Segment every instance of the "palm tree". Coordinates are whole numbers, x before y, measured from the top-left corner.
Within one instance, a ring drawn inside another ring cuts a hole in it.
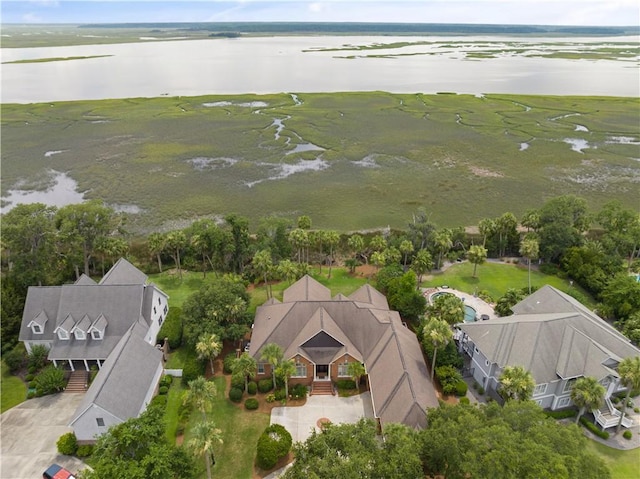
[[[270,249],[265,249],[257,252],[253,257],[252,264],[258,274],[261,274],[263,277],[267,294],[267,299],[271,298],[271,292],[268,280],[268,275],[272,272],[274,268]]]
[[[599,408],[603,403],[606,392],[604,387],[598,382],[596,378],[590,377],[581,377],[573,384],[570,396],[575,405],[580,408],[579,412],[576,418],[576,424],[587,409],[591,410],[595,408]]]
[[[205,333],[200,336],[196,344],[195,349],[199,359],[208,359],[210,363],[211,375],[214,375],[214,360],[220,353],[222,349],[222,343],[216,334],[212,333],[209,334]]]
[[[196,456],[203,456],[205,461],[207,473],[207,478],[211,479],[211,462],[215,463],[215,458],[213,452],[213,447],[215,443],[223,444],[223,443],[221,430],[216,428],[213,421],[204,421],[196,424],[192,430],[192,437],[189,442],[189,446]]]
[[[627,391],[623,405],[619,422],[616,431],[619,433],[626,410],[631,390],[640,388],[640,356],[629,357],[622,360],[618,366],[618,373],[622,384],[627,387]]]
[[[245,385],[245,391],[247,390],[249,377],[254,378],[257,372],[257,363],[255,359],[246,352],[244,352],[240,357],[235,360],[232,366],[232,374],[238,374],[244,377]]]
[[[296,278],[298,269],[296,263],[288,259],[280,261],[277,267],[277,271],[279,276],[284,279],[290,283]]]
[[[337,231],[332,230],[325,232],[324,237],[326,242],[329,247],[330,260],[328,278],[331,278],[331,273],[332,269],[334,248],[337,246],[340,240],[340,236]]]
[[[157,233],[152,233],[148,236],[147,241],[148,247],[151,254],[156,256],[160,273],[162,273],[161,253],[165,249],[165,245],[166,239],[164,234],[155,232]]]
[[[352,234],[354,235],[350,236],[347,242],[349,247],[353,252],[355,259],[361,254],[364,247],[364,239],[361,235],[357,234]],[[365,258],[366,261],[366,255]]]
[[[274,390],[276,387],[276,375],[275,373],[276,369],[282,360],[283,358],[283,350],[278,344],[274,343],[267,343],[262,349],[261,357],[261,361],[267,361],[271,366],[271,370]]]
[[[437,260],[436,269],[440,269],[442,263],[442,259],[445,254],[453,247],[453,242],[451,236],[451,231],[447,229],[443,229],[436,232],[434,236],[434,247],[438,254]]]
[[[520,253],[523,257],[527,258],[528,268],[528,289],[530,295],[531,293],[531,264],[532,260],[537,259],[539,255],[539,242],[535,237],[531,236],[526,236],[522,241],[520,247]]]
[[[371,257],[371,261],[376,267],[376,271],[378,271],[380,267],[386,263],[386,258],[383,252],[380,252],[376,251],[372,253]]]
[[[399,247],[399,251],[403,254],[403,265],[406,270],[406,268],[407,258],[409,254],[413,252],[414,251],[414,247],[412,242],[408,240],[405,240],[400,243]]]
[[[281,362],[277,369],[276,374],[284,380],[285,384],[285,396],[288,400],[289,395],[288,392],[288,381],[291,376],[296,372],[296,363],[292,360],[286,360]]]
[[[433,265],[432,257],[428,250],[424,249],[420,249],[416,254],[413,260],[411,267],[418,276],[418,289],[419,289],[424,274],[432,269]]]
[[[357,387],[359,386],[361,377],[365,375],[366,371],[364,365],[357,361],[348,363],[348,373],[353,379]]]
[[[526,370],[521,366],[507,366],[504,369],[500,377],[500,387],[501,395],[507,400],[515,399],[522,401],[528,400],[532,395],[535,386],[535,382],[530,372]]]
[[[475,279],[476,275],[477,265],[484,263],[487,257],[487,250],[485,247],[478,245],[472,245],[467,253],[467,257],[470,262],[474,264],[474,268],[472,277]]]
[[[178,271],[179,277],[182,281],[181,257],[180,252],[185,247],[187,243],[187,239],[185,233],[181,230],[176,230],[170,232],[167,234],[165,244],[174,260],[176,267]]]
[[[453,337],[453,333],[448,323],[444,320],[433,317],[428,320],[423,329],[423,341],[429,341],[434,347],[431,369],[431,380],[433,383],[437,352],[438,349],[446,346],[450,342]]]
[[[308,247],[310,241],[308,234],[306,230],[300,228],[296,228],[289,233],[288,239],[292,246],[296,249],[297,253],[297,262],[302,263],[304,259],[304,251],[306,247]]]
[[[496,227],[495,221],[490,218],[483,218],[478,224],[479,231],[483,238],[483,242],[482,247],[486,247],[488,237],[492,235],[495,231]]]
[[[201,376],[188,382],[188,387],[183,396],[183,404],[192,406],[201,411],[204,420],[206,420],[206,414],[210,408],[213,401],[217,393],[217,389],[214,383],[205,379],[205,378]]]

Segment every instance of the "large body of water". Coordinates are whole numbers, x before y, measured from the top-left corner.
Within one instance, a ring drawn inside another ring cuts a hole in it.
[[[300,36],[174,41],[149,41],[140,43],[39,48],[1,49],[2,60],[1,103],[29,103],[72,100],[217,94],[300,92],[383,91],[398,93],[434,93],[442,91],[473,94],[496,93],[556,95],[594,95],[640,97],[640,73],[638,59],[615,60],[601,59],[597,60],[535,57],[528,54],[576,48],[579,52],[604,43],[625,43],[637,47],[638,38],[578,38],[436,37],[411,37]],[[433,42],[392,49],[337,51],[318,51],[348,45],[367,45],[394,42]],[[62,61],[9,64],[5,62],[29,59],[59,58],[108,55],[104,57]],[[466,55],[483,49],[495,52],[490,59]],[[514,53],[513,48],[521,46],[524,51]]]

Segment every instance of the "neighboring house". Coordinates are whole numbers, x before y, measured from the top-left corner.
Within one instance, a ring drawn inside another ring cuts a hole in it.
[[[138,416],[146,407],[155,393],[163,370],[163,354],[155,345],[158,332],[168,312],[168,296],[152,284],[147,284],[147,276],[124,259],[120,259],[98,283],[84,275],[73,284],[48,287],[30,287],[27,294],[19,339],[25,343],[28,352],[36,344],[45,345],[49,350],[48,358],[56,365],[75,371],[88,371],[96,365],[99,371],[70,422],[79,442],[91,442],[110,426]]]
[[[339,294],[332,298],[330,290],[309,276],[305,276],[284,291],[282,303],[272,298],[257,309],[248,353],[258,361],[258,379],[271,378],[270,364],[261,362],[262,347],[269,343],[276,343],[282,347],[285,359],[295,360],[296,371],[290,380],[290,384],[304,384],[312,387],[312,392],[323,384],[342,379],[349,379],[348,363],[356,361],[365,365],[375,416],[383,423],[403,423],[416,428],[424,428],[427,422],[426,408],[438,406],[437,398],[429,377],[420,345],[415,335],[402,322],[398,312],[390,310],[386,298],[370,285],[365,285],[348,297]]]
[[[489,321],[458,324],[456,338],[460,348],[470,356],[473,377],[491,395],[496,397],[500,376],[505,366],[521,366],[530,371],[536,383],[532,399],[542,407],[553,410],[565,408],[571,405],[570,393],[573,383],[580,377],[594,377],[605,387],[607,400],[602,408],[594,413],[599,424],[604,427],[615,425],[619,417],[609,398],[614,394],[625,389],[620,383],[616,367],[622,359],[640,355],[640,350],[614,328],[572,297],[548,285],[535,292],[513,307],[514,315]]]
[[[146,284],[147,276],[124,259],[120,259],[98,283],[83,274],[75,283],[59,286],[29,287],[27,294],[19,338],[30,353],[32,345],[42,344],[50,348],[48,357],[56,365],[64,365],[73,371],[79,368],[88,371],[93,364],[100,368],[116,345],[135,322],[146,323],[144,340],[150,344],[155,344],[157,334],[168,312],[168,296],[152,284]]]

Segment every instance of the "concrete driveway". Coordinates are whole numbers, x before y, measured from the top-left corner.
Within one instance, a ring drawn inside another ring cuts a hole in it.
[[[41,478],[44,471],[51,463],[56,463],[75,473],[84,468],[85,464],[78,459],[68,456],[59,455],[57,451],[56,442],[61,435],[72,430],[67,425],[83,397],[81,393],[61,393],[57,394],[28,400],[3,413],[0,417],[0,479],[30,479]]]
[[[271,423],[281,424],[291,433],[293,441],[303,442],[310,436],[313,429],[319,432],[318,421],[322,419],[327,419],[335,424],[344,423],[354,423],[363,417],[373,418],[373,412],[370,391],[354,396],[342,398],[337,396],[323,395],[310,396],[304,405],[299,407],[278,407],[273,409],[271,413]]]

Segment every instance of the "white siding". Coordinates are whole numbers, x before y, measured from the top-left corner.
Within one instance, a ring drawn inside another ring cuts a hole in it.
[[[152,299],[152,304],[150,314],[150,327],[145,337],[145,341],[152,345],[156,344],[157,335],[161,327],[160,320],[165,321],[168,311],[168,297],[156,288],[155,287]]]
[[[106,432],[110,426],[118,424],[122,422],[121,420],[100,407],[92,404],[87,410],[70,425],[73,429],[78,441],[95,441],[98,436]],[[104,426],[98,426],[97,418],[101,418],[104,422]]]

